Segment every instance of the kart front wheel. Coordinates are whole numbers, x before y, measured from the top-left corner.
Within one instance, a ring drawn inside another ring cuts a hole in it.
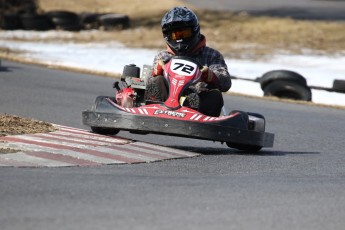
[[[91,128],[92,132],[103,135],[115,135],[119,133],[120,131],[121,130],[109,128],[99,127],[95,127],[91,126]]]
[[[237,143],[226,142],[226,145],[231,148],[234,148],[239,150],[253,152],[257,152],[261,150],[262,148],[262,146],[252,145],[239,144]]]

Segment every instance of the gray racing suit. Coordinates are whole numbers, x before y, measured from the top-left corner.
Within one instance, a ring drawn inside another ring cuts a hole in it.
[[[201,40],[192,53],[188,56],[196,60],[204,66],[208,66],[209,70],[212,70],[217,79],[214,83],[210,83],[200,82],[190,88],[195,92],[187,96],[187,105],[198,110],[200,112],[212,116],[219,116],[223,103],[221,92],[225,92],[229,90],[231,86],[231,79],[228,71],[227,66],[221,53],[214,49],[206,46],[206,40],[204,36],[202,36]],[[168,97],[168,84],[163,76],[153,76],[148,79],[146,88],[145,97],[146,100],[161,101],[165,101]],[[168,50],[161,51],[154,57],[153,66],[156,66],[158,60],[166,61],[176,55],[168,48]]]

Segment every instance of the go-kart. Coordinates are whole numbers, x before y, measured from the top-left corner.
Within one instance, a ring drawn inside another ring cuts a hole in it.
[[[144,65],[142,73],[140,75],[140,68],[134,65],[126,65],[123,72],[120,82],[115,82],[114,87],[116,91],[115,97],[111,96],[98,96],[94,104],[91,109],[82,112],[83,124],[91,127],[92,131],[99,134],[110,135],[114,135],[123,130],[138,134],[157,134],[175,136],[199,139],[225,143],[232,148],[249,151],[258,151],[263,147],[273,147],[274,138],[274,134],[265,132],[265,118],[260,114],[241,111],[232,111],[228,114],[217,117],[208,116],[199,112],[195,109],[185,106],[183,102],[184,92],[191,86],[201,81],[202,69],[202,65],[196,61],[188,57],[177,56],[172,58],[164,64],[164,76],[169,85],[169,95],[167,100],[163,102],[145,100],[144,96],[148,74],[151,73],[149,67]]]

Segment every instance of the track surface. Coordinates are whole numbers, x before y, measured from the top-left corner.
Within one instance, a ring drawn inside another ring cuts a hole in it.
[[[157,136],[153,135],[144,136],[119,133],[123,136],[185,150],[190,150],[203,154],[198,157],[165,161],[156,163],[87,167],[47,168],[0,168],[0,226],[2,230],[17,229],[209,229],[342,229],[345,224],[345,166],[344,118],[345,111],[341,110],[299,105],[233,96],[226,96],[226,107],[261,113],[267,117],[267,131],[276,133],[276,141],[273,149],[267,149],[257,154],[236,151],[218,143]],[[113,93],[111,86],[113,79],[66,72],[19,64],[3,61],[3,67],[0,72],[0,112],[30,117],[77,128],[86,128],[81,125],[81,111],[90,105],[97,95]]]

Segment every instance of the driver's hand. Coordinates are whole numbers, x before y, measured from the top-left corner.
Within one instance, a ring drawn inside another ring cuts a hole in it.
[[[207,67],[208,66],[203,66],[201,70],[202,73],[201,78],[203,82],[209,83],[213,83],[217,81],[218,80],[217,76],[213,73],[214,72]]]
[[[152,76],[155,77],[161,75],[163,75],[164,69],[164,61],[162,59],[158,59],[153,68],[152,72]]]

